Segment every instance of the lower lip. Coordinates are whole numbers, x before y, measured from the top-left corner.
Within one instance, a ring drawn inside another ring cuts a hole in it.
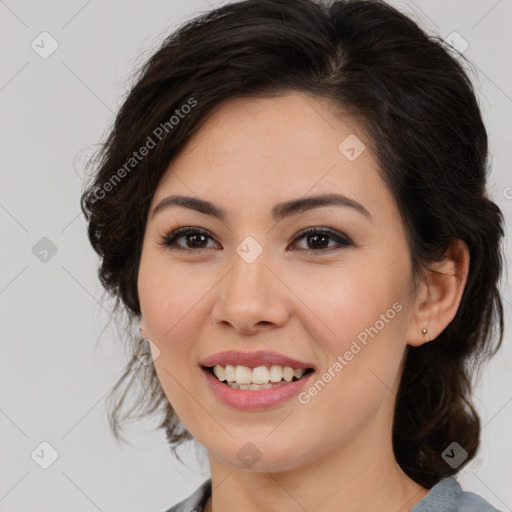
[[[298,394],[315,372],[308,373],[300,379],[271,389],[253,390],[245,390],[233,389],[221,382],[213,375],[207,369],[201,368],[210,388],[217,397],[225,404],[234,408],[245,410],[256,410],[265,409],[285,402]]]

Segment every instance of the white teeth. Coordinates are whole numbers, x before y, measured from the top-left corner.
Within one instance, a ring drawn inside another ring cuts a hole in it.
[[[293,368],[289,367],[285,367],[283,371],[283,378],[288,382],[290,382],[293,378],[294,371]]]
[[[224,367],[220,365],[213,366],[213,373],[220,381],[224,381],[234,389],[267,389],[278,383],[292,382],[293,378],[299,379],[304,375],[305,369],[301,368],[297,369],[290,367],[282,367],[278,365],[273,365],[269,368],[265,366],[260,366],[253,368],[240,365],[228,365]]]
[[[252,375],[251,368],[245,366],[241,366],[237,365],[235,371],[235,379],[238,385],[239,384],[251,384],[252,380]]]
[[[252,390],[269,389],[273,387],[273,385],[269,383],[261,385],[255,384],[243,385],[245,384],[238,384],[238,389],[245,390]]]
[[[267,384],[269,381],[269,371],[266,366],[260,366],[252,369],[252,383],[257,384]]]
[[[270,371],[270,381],[273,382],[278,382],[282,380],[283,374],[283,370],[281,366],[271,366]]]
[[[213,369],[213,371],[216,377],[221,381],[225,381],[226,379],[226,370],[221,366],[215,366]]]
[[[235,366],[233,365],[228,364],[225,368],[225,379],[229,382],[234,382],[235,380]]]
[[[232,389],[249,390],[263,390],[281,386],[287,383],[284,381],[276,384],[271,383],[263,384],[238,384],[235,382],[230,382],[226,384]]]

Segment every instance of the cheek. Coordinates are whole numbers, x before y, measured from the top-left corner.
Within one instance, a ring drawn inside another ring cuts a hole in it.
[[[362,342],[368,329],[376,326],[379,335],[386,333],[397,333],[405,320],[405,315],[401,314],[405,306],[404,302],[407,285],[406,272],[399,271],[397,266],[391,270],[389,266],[377,266],[367,258],[357,263],[323,269],[309,274],[306,272],[293,276],[294,290],[308,307],[313,315],[308,315],[315,327],[316,337],[327,342],[331,352],[347,348],[346,344],[360,335]]]
[[[138,287],[142,317],[150,338],[160,351],[154,362],[155,370],[165,395],[179,417],[186,420],[187,425],[200,424],[204,419],[201,415],[201,410],[197,409],[189,393],[194,392],[192,384],[198,379],[197,354],[195,353],[201,323],[197,320],[201,305],[201,298],[209,288],[202,281],[200,276],[185,272],[176,263],[171,267],[159,253],[143,252],[139,268]]]
[[[208,294],[212,292],[219,276],[206,264],[182,265],[174,260],[170,265],[168,255],[149,251],[143,252],[139,268],[138,287],[142,316],[150,338],[160,351],[154,362],[155,369],[165,395],[180,417],[187,419],[187,424],[194,425],[201,422],[201,411],[190,398],[190,393],[195,394],[195,383],[202,377],[198,364],[200,347],[198,341],[205,337],[201,334],[208,311]],[[198,266],[205,271],[199,273]]]
[[[194,325],[193,320],[197,314],[196,309],[214,282],[212,274],[196,272],[192,265],[185,266],[174,263],[170,265],[163,254],[145,254],[143,250],[138,279],[138,289],[142,315],[144,321],[154,338],[161,344],[165,344],[171,339],[174,347],[179,350],[181,345],[187,345],[191,340],[187,333],[191,334]],[[187,326],[185,330],[183,326]]]
[[[301,277],[299,294],[307,298],[307,302],[314,314],[309,328],[322,355],[323,372],[318,388],[327,391],[323,399],[340,405],[339,410],[347,412],[354,408],[370,410],[384,399],[396,376],[405,346],[405,335],[408,318],[407,287],[407,273],[399,271],[399,267],[381,267],[367,263],[358,268],[353,266],[335,269],[331,272],[309,279],[306,275]]]

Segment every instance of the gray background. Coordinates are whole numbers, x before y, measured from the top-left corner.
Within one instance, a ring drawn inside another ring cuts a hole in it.
[[[152,432],[154,425],[142,424],[132,431],[130,447],[119,447],[109,432],[104,401],[128,358],[111,328],[101,332],[109,317],[107,304],[101,301],[102,290],[96,276],[97,260],[86,239],[85,222],[78,208],[85,160],[106,132],[127,88],[134,67],[148,56],[164,36],[195,13],[223,3],[202,0],[128,1],[42,1],[0,0],[0,53],[2,74],[0,79],[2,182],[0,192],[1,252],[0,305],[2,356],[0,360],[0,511],[161,511],[191,493],[208,475],[207,464],[199,465],[192,445],[181,451],[189,466],[183,466],[170,455],[162,432]],[[475,82],[490,138],[493,167],[489,191],[507,217],[506,260],[511,257],[512,175],[510,171],[511,154],[512,82],[511,48],[512,0],[392,1],[426,28],[444,38],[456,30],[470,44],[463,54],[473,62]],[[475,398],[483,423],[481,454],[458,477],[464,489],[479,493],[501,510],[512,510],[512,494],[509,465],[512,455],[512,370],[511,329],[508,325],[504,348],[485,370]],[[45,60],[30,47],[42,31],[48,31],[60,46]],[[38,445],[45,440],[58,451],[58,459],[47,469],[42,469],[30,456],[34,452],[50,454]],[[44,236],[50,239],[57,249],[56,255],[40,253],[32,249]],[[511,318],[511,295],[506,274],[503,284],[507,320]]]

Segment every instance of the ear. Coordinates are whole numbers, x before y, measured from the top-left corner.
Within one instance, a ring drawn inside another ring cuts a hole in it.
[[[410,325],[407,334],[407,343],[412,346],[419,346],[436,338],[446,328],[456,315],[467,280],[470,260],[469,248],[461,239],[454,239],[445,253],[442,261],[433,263],[427,271],[425,280],[418,288]]]

